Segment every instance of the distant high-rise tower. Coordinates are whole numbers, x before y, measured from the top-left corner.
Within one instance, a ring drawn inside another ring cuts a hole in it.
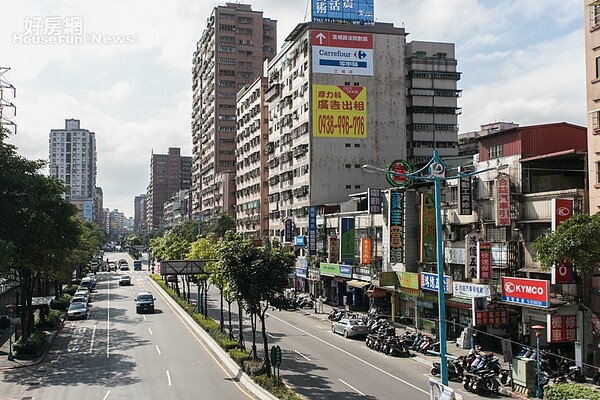
[[[234,214],[235,197],[234,192],[236,136],[236,94],[241,88],[254,82],[262,73],[264,60],[273,58],[276,52],[276,21],[264,17],[262,12],[252,10],[250,5],[231,3],[215,7],[193,55],[192,118],[193,164],[192,211],[195,218],[201,215],[204,219],[209,219],[222,212]]]
[[[135,197],[134,202],[134,219],[133,228],[135,232],[140,232],[146,230],[146,216],[147,194],[141,194]]]
[[[51,129],[49,140],[49,174],[63,182],[66,187],[65,198],[78,206],[83,217],[87,220],[93,221],[93,210],[96,191],[96,178],[97,170],[96,163],[97,159],[95,133],[80,127],[80,121],[76,119],[66,119],[65,124],[65,129]]]
[[[190,156],[180,156],[180,148],[169,148],[168,154],[152,154],[150,170],[151,171],[150,180],[147,191],[147,225],[148,231],[160,229],[164,212],[164,203],[168,201],[173,194],[183,189],[189,189],[191,186],[191,170],[192,160]]]

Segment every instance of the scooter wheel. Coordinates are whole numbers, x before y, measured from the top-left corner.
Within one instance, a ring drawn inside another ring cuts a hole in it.
[[[431,375],[436,376],[438,376],[440,374],[440,370],[437,368],[433,367],[431,370]]]

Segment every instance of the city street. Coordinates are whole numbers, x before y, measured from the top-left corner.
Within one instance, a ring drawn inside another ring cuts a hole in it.
[[[113,398],[186,399],[196,397],[200,392],[203,399],[233,399],[254,398],[219,364],[192,330],[179,319],[161,293],[149,283],[147,271],[126,271],[113,273],[99,273],[97,289],[93,294],[89,319],[79,321],[66,321],[65,325],[55,340],[45,360],[37,366],[1,371],[0,398],[16,399],[27,398],[54,400],[59,399],[97,399],[108,400]],[[156,298],[156,309],[154,314],[136,314],[134,300],[136,293],[142,290],[151,290]],[[132,286],[118,286],[118,278],[122,273],[132,276]],[[118,253],[111,253],[110,258],[118,257]]]

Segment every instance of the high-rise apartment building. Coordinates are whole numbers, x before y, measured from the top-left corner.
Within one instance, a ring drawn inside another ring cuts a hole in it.
[[[168,154],[152,154],[151,158],[150,173],[150,182],[147,189],[147,223],[148,231],[153,231],[159,229],[162,225],[162,220],[164,212],[164,203],[168,201],[177,191],[184,189],[189,189],[191,186],[191,172],[192,158],[189,156],[181,156],[179,148],[169,148]]]
[[[406,30],[388,23],[376,23],[372,25],[311,23],[299,24],[287,38],[285,47],[268,66],[268,85],[264,98],[269,106],[269,140],[265,149],[268,166],[269,236],[283,238],[286,223],[292,227],[292,236],[307,235],[309,207],[344,202],[350,195],[366,191],[370,188],[388,188],[384,173],[368,174],[361,167],[367,164],[385,169],[393,160],[408,160],[416,164],[432,157],[434,147],[438,147],[442,155],[457,154],[456,145],[457,139],[456,74],[448,76],[429,71],[456,69],[453,44],[419,42],[406,43]],[[442,66],[431,64],[446,53]],[[418,62],[413,61],[414,51],[425,60]],[[448,103],[444,98],[450,91],[454,97]]]
[[[406,44],[405,61],[407,76],[406,82],[407,88],[407,161],[414,166],[419,166],[427,163],[432,158],[432,151],[435,147],[441,157],[454,156],[458,154],[457,144],[458,126],[458,117],[460,110],[457,105],[457,100],[462,91],[456,88],[461,74],[456,71],[457,61],[455,57],[455,45],[451,43],[413,41]]]
[[[262,12],[252,10],[250,5],[234,3],[228,3],[213,9],[193,56],[192,81],[192,141],[193,173],[192,204],[194,217],[209,219],[222,212],[232,213],[235,201],[235,186],[231,184],[235,175],[236,125],[236,94],[241,88],[252,83],[257,77],[262,76],[263,60],[274,58],[277,43],[276,28],[276,21],[264,17]]]
[[[147,198],[147,194],[141,194],[134,197],[134,217],[133,228],[135,232],[141,232],[146,230],[147,224],[146,202]]]
[[[584,0],[585,42],[586,84],[587,93],[588,165],[589,214],[594,214],[600,211],[600,4],[594,0]],[[593,314],[593,325],[600,328],[600,296],[591,296],[591,302]],[[595,334],[593,340],[594,356],[593,365],[600,365],[600,336]],[[600,277],[596,276],[592,278],[592,288],[591,293],[600,293]]]
[[[268,107],[264,100],[264,95],[268,82],[266,77],[260,77],[245,90],[238,93],[238,125],[236,141],[236,167],[237,171],[236,182],[236,231],[246,236],[259,237],[268,234],[268,186],[267,182],[268,174],[265,151],[269,136],[268,133],[269,119]]]
[[[49,174],[63,182],[66,188],[65,198],[78,206],[83,216],[86,220],[92,221],[94,214],[94,200],[96,192],[96,176],[97,172],[96,165],[96,146],[95,133],[80,127],[80,121],[76,119],[66,119],[64,129],[51,129],[49,137]]]

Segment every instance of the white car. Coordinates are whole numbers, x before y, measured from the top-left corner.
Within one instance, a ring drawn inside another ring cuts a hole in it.
[[[332,324],[332,333],[341,333],[344,337],[363,336],[367,335],[368,331],[367,326],[357,319],[342,318],[340,321],[334,321]]]
[[[82,303],[87,306],[88,302],[88,299],[85,297],[80,295],[76,295],[71,298],[71,304],[76,303]]]
[[[71,320],[74,319],[84,319],[88,318],[89,314],[89,312],[86,305],[82,303],[72,303],[69,307],[67,311],[67,319]]]
[[[90,303],[90,295],[88,291],[86,290],[79,290],[74,293],[73,298],[78,297],[82,297],[86,299],[86,304],[89,303]]]

